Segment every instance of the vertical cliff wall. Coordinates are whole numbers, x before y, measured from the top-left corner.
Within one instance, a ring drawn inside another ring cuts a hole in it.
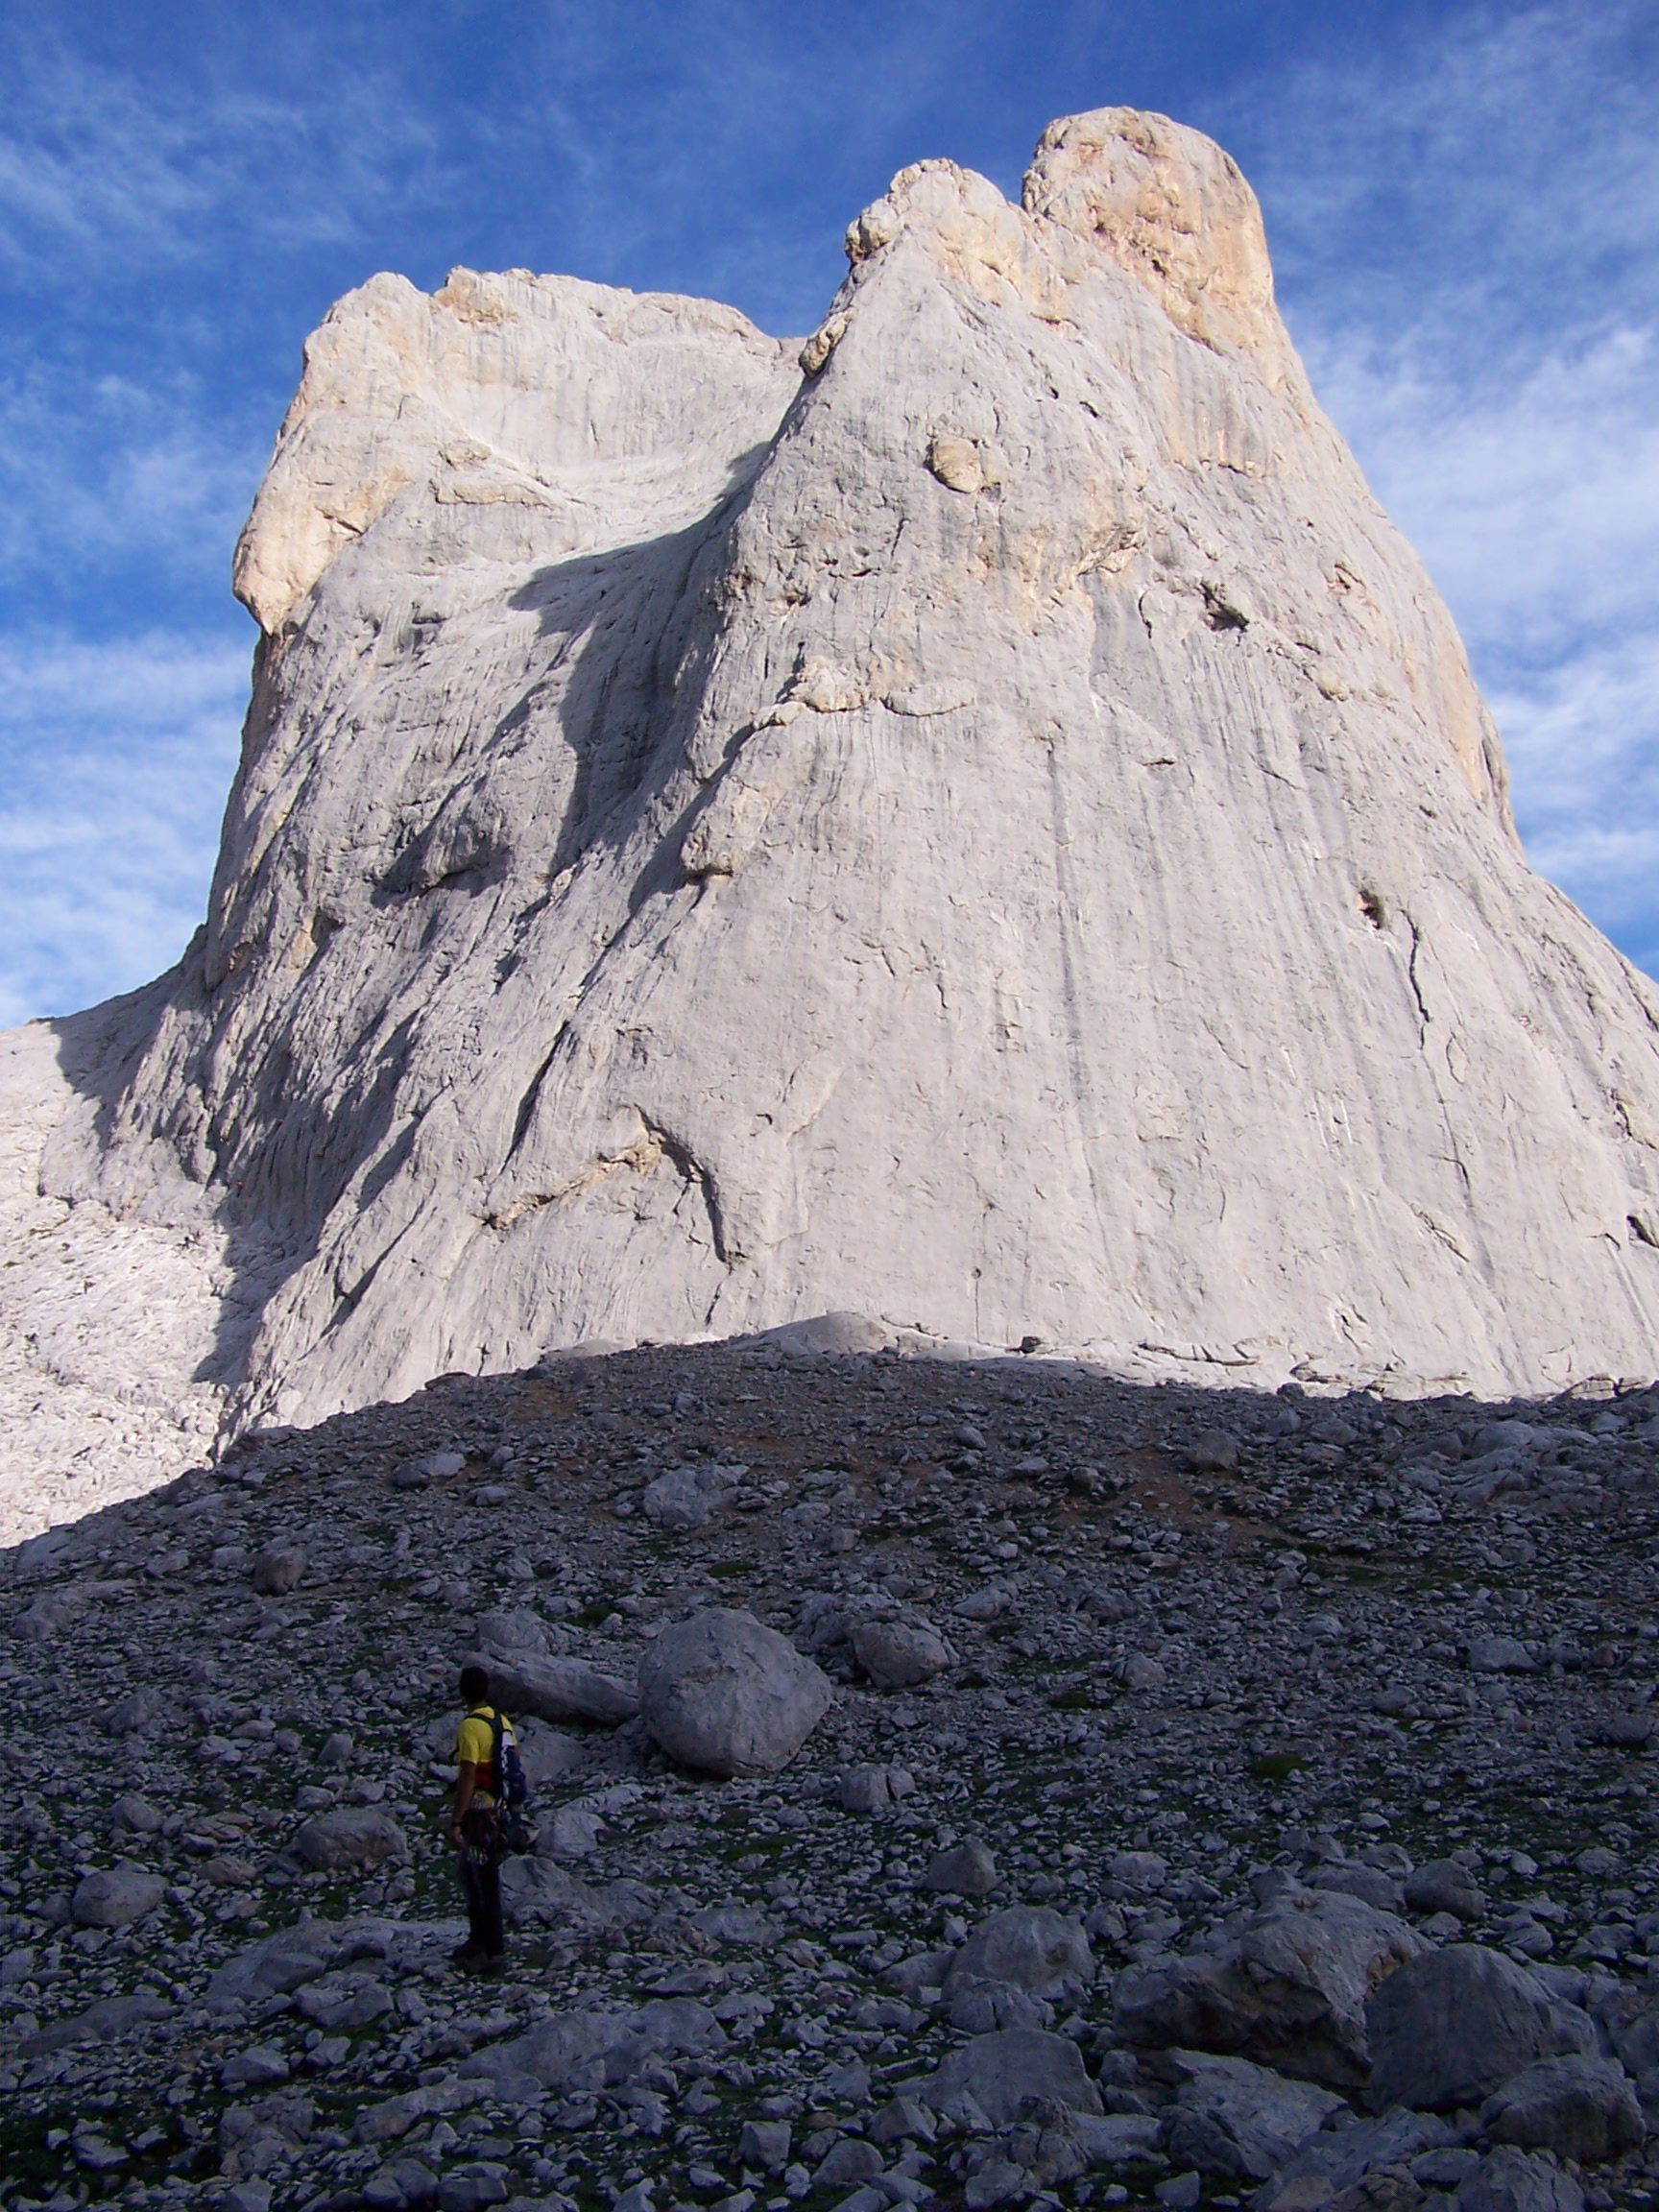
[[[206,926],[178,971],[133,1001],[85,1018],[19,1122],[17,1186],[68,1235],[123,1229],[194,1273],[214,1324],[190,1386],[252,1415],[307,1418],[457,1369],[511,1368],[564,1341],[731,1334],[841,1306],[957,1337],[1084,1348],[1132,1369],[1555,1388],[1588,1372],[1652,1374],[1659,1329],[1659,1006],[1655,993],[1524,859],[1509,823],[1500,745],[1444,607],[1315,402],[1278,316],[1256,203],[1225,154],[1164,118],[1112,109],[1050,127],[1018,205],[949,161],[917,164],[851,227],[849,279],[805,347],[778,345],[722,307],[542,277],[457,274],[431,299],[386,276],[339,303],[320,330],[237,558],[237,587],[262,627],[252,704]]]

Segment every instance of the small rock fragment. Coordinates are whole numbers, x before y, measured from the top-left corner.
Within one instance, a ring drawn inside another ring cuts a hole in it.
[[[850,1640],[855,1659],[878,1689],[914,1688],[936,1677],[952,1664],[954,1654],[942,1637],[931,1626],[906,1626],[896,1623],[869,1622],[854,1627]]]
[[[163,1901],[167,1886],[157,1874],[129,1860],[111,1868],[86,1876],[75,1888],[70,1903],[71,1915],[79,1927],[115,1929],[128,1927],[155,1911]]]
[[[301,1828],[294,1840],[295,1853],[305,1866],[319,1870],[340,1870],[407,1858],[406,1839],[397,1819],[377,1807],[345,1808],[317,1815]]]
[[[792,2131],[788,2121],[760,2119],[745,2121],[739,2136],[738,2155],[744,2165],[767,2173],[780,2172],[788,2161]]]
[[[305,1547],[293,1539],[278,1539],[265,1546],[254,1557],[251,1572],[252,1588],[261,1595],[277,1596],[287,1594],[297,1587],[304,1575],[308,1561]]]
[[[922,1877],[922,1887],[934,1891],[971,1897],[986,1896],[996,1886],[998,1874],[995,1856],[983,1842],[974,1838],[941,1849],[929,1862]]]

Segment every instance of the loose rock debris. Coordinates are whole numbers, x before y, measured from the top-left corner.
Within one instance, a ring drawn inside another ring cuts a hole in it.
[[[1040,1359],[965,1365],[697,1347],[549,1362],[517,1378],[443,1378],[411,1401],[248,1440],[222,1462],[5,1555],[11,1806],[0,1886],[0,2164],[8,2206],[400,2207],[765,2208],[1136,2204],[1569,2212],[1647,2202],[1659,2166],[1659,1796],[1653,1790],[1659,1395],[1635,1393],[1512,1406],[1134,1388]],[[482,1653],[519,1720],[541,1841],[504,1874],[516,1932],[505,1980],[472,1983],[448,1962],[463,1927],[443,1829],[458,1665]]]

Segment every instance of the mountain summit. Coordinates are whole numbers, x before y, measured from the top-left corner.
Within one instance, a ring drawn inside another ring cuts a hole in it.
[[[1551,1391],[1593,1373],[1651,1376],[1659,1332],[1659,996],[1523,857],[1507,812],[1501,747],[1446,609],[1314,400],[1277,311],[1257,203],[1225,153],[1161,116],[1111,108],[1046,131],[1018,205],[948,160],[908,167],[848,231],[849,277],[805,345],[770,340],[727,307],[551,277],[456,271],[435,295],[376,276],[325,319],[236,557],[236,588],[261,626],[252,704],[206,923],[176,970],[132,997],[5,1041],[12,1414],[51,1460],[99,1419],[135,1448],[221,1420],[309,1420],[455,1371],[519,1368],[561,1344],[731,1335],[841,1308],[939,1336],[1081,1351],[1128,1372]]]

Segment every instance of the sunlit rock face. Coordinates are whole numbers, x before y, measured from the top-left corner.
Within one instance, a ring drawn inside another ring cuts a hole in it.
[[[294,1421],[576,1341],[726,1335],[839,1308],[998,1347],[1033,1337],[1144,1371],[1554,1389],[1587,1374],[1651,1375],[1659,1331],[1659,997],[1521,855],[1506,808],[1500,745],[1445,608],[1313,399],[1277,312],[1255,199],[1224,153],[1164,118],[1116,108],[1050,127],[1018,204],[949,161],[915,165],[851,226],[849,277],[806,345],[771,341],[728,308],[550,277],[457,272],[434,297],[377,276],[323,323],[237,556],[237,587],[264,633],[206,928],[156,987],[71,1024],[69,1079],[41,1077],[39,1032],[18,1034],[16,1197],[93,1244],[108,1232],[202,1286],[190,1339],[147,1362],[156,1403]]]

